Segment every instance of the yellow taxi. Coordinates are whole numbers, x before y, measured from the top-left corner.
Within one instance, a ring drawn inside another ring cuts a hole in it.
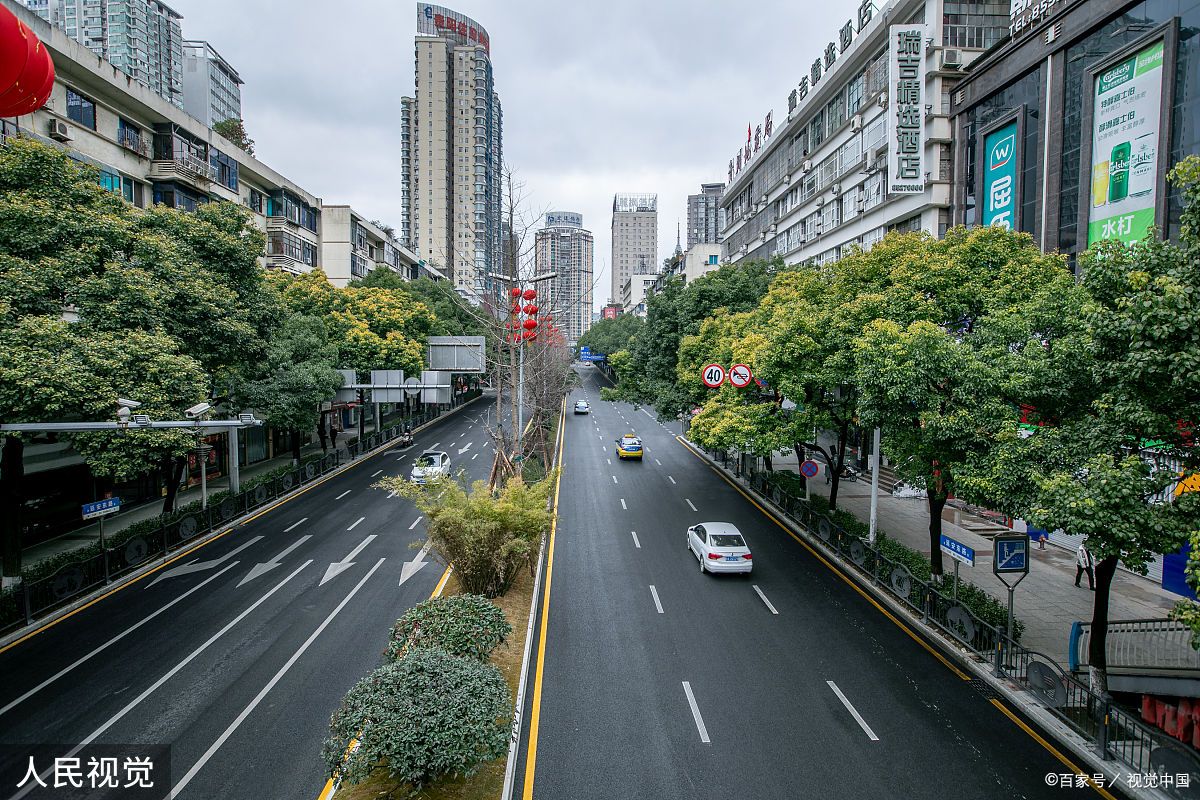
[[[623,436],[617,440],[616,453],[619,459],[633,459],[642,460],[643,454],[643,448],[642,439],[631,433]]]

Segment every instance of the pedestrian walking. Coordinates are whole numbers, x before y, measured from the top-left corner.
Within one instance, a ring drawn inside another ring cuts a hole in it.
[[[1086,540],[1079,545],[1077,552],[1077,571],[1075,581],[1075,586],[1079,588],[1081,576],[1086,573],[1089,584],[1089,589],[1095,591],[1094,580],[1094,560],[1092,555],[1086,547]]]
[[[1045,550],[1045,544],[1048,537],[1046,531],[1042,530],[1038,536],[1039,547],[1037,548],[1040,550]]]

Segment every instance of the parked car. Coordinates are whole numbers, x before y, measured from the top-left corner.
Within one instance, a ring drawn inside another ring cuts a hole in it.
[[[410,475],[412,482],[419,484],[425,484],[429,479],[450,475],[451,464],[448,454],[442,451],[427,450],[422,453],[415,462]]]
[[[584,400],[575,401],[574,408],[574,414],[590,414],[590,405]]]
[[[698,558],[701,572],[726,573],[724,572],[751,574],[753,564],[751,552],[739,530],[732,523],[718,522],[705,522],[693,526],[687,529],[688,550]]]

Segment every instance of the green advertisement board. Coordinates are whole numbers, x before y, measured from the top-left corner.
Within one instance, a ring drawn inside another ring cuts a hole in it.
[[[1157,191],[1159,133],[1161,114],[1164,42],[1159,41],[1095,76],[1092,123],[1091,180],[1088,245],[1104,240],[1136,241],[1144,238],[1155,222],[1155,207]]]
[[[985,226],[994,226],[1013,230],[1016,226],[1017,180],[1017,122],[1014,121],[986,135],[984,140],[983,185],[981,222]]]

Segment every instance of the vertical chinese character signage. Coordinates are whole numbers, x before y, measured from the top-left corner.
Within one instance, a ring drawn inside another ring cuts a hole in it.
[[[922,193],[925,187],[924,148],[924,25],[890,25],[889,34],[889,89],[891,95],[888,114],[890,133],[887,191],[892,194]]]
[[[1131,242],[1143,238],[1155,222],[1155,205],[1157,190],[1159,129],[1162,93],[1163,45],[1161,41],[1147,47],[1124,61],[1098,74],[1095,79],[1092,124],[1091,182],[1088,245],[1110,239]]]
[[[1016,120],[985,136],[984,140],[983,191],[980,201],[981,210],[981,221],[984,226],[994,226],[1013,230],[1016,226],[1017,124]]]

